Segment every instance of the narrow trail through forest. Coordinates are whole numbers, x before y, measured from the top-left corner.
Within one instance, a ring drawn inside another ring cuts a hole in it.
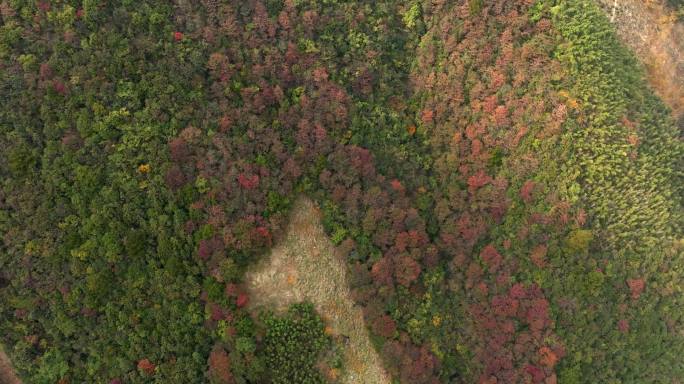
[[[0,384],[21,384],[21,381],[17,378],[12,369],[9,359],[1,347],[0,348]]]
[[[389,384],[390,380],[383,368],[379,357],[371,344],[360,307],[356,306],[350,296],[346,263],[337,253],[334,246],[324,231],[318,209],[312,201],[306,198],[301,198],[294,204],[286,233],[280,241],[271,251],[269,256],[256,265],[246,276],[246,283],[250,292],[251,304],[253,308],[265,308],[284,311],[290,304],[303,301],[311,301],[322,317],[330,327],[327,331],[332,334],[345,336],[348,341],[344,347],[345,369],[340,378],[342,383],[355,384]]]
[[[655,91],[673,111],[675,118],[681,119],[680,124],[684,123],[684,22],[678,21],[673,11],[667,9],[661,0],[597,0],[615,26],[619,36],[626,45],[635,52],[646,68],[648,79]]]

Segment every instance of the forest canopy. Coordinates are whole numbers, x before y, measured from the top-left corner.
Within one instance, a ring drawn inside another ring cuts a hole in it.
[[[452,383],[680,383],[684,375],[683,144],[669,109],[653,94],[634,55],[619,42],[611,24],[592,0],[383,0],[107,1],[85,0],[1,0],[0,15],[0,341],[24,383],[334,383],[318,369],[337,344],[325,332],[325,316],[306,303],[295,304],[285,313],[253,312],[244,282],[245,271],[264,257],[282,233],[296,197],[306,195],[318,203],[328,237],[345,258],[354,302],[363,309],[365,323],[388,374],[398,383],[423,384]]]

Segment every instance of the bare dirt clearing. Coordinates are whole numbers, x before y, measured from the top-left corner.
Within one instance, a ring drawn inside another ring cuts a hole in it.
[[[336,252],[334,246],[325,234],[318,209],[312,201],[306,198],[300,198],[294,205],[286,233],[267,258],[254,267],[246,276],[246,283],[250,293],[252,308],[270,308],[281,312],[290,304],[302,301],[311,301],[329,326],[332,334],[348,336],[348,344],[344,346],[345,370],[341,379],[342,383],[357,384],[387,384],[391,382],[382,366],[379,358],[370,341],[361,310],[351,299],[347,279],[347,267],[344,261]]]
[[[666,8],[661,0],[598,0],[600,4],[616,28],[619,36],[625,44],[633,50],[646,67],[649,81],[656,92],[672,109],[676,118],[684,116],[684,23],[678,22],[674,12]]]
[[[21,382],[14,373],[10,363],[9,359],[0,346],[0,384],[21,384]]]

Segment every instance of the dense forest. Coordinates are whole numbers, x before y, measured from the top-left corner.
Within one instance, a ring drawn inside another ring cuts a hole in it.
[[[321,372],[321,364],[345,369],[336,353],[340,342],[326,333],[325,316],[306,303],[294,304],[286,313],[252,312],[243,277],[248,267],[265,257],[283,231],[292,203],[303,194],[318,202],[328,236],[347,260],[351,291],[386,370],[396,383],[563,383],[682,383],[684,379],[684,170],[682,135],[668,109],[647,86],[642,66],[618,40],[611,24],[591,0],[254,0],[232,1],[206,0],[2,0],[0,8],[0,339],[23,383],[142,383],[285,384],[336,382]]]

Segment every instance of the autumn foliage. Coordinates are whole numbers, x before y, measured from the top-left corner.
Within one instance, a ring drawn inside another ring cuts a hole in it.
[[[143,359],[139,361],[137,365],[138,369],[142,371],[148,375],[152,375],[155,371],[156,366],[148,359]]]
[[[300,329],[297,318],[269,321],[288,332],[267,335],[241,282],[245,271],[281,237],[292,202],[302,193],[317,201],[326,231],[349,266],[352,292],[393,381],[412,384],[491,383],[665,382],[681,375],[682,330],[679,231],[678,134],[666,112],[639,81],[638,67],[621,48],[594,6],[585,0],[493,1],[201,1],[161,5],[154,2],[85,2],[81,8],[62,2],[1,2],[0,61],[4,99],[0,121],[0,205],[0,287],[2,343],[15,353],[18,367],[31,382],[109,382],[114,377],[163,382],[290,383],[293,377],[267,377],[275,371],[294,376],[300,365],[288,365],[299,354],[279,355],[291,329],[322,339],[323,322],[306,309],[317,329]],[[266,367],[264,353],[281,367]],[[297,348],[307,351],[307,340],[297,340]]]

